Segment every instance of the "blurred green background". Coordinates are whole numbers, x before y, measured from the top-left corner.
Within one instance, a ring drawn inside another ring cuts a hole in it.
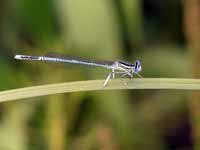
[[[14,60],[13,55],[18,54],[43,55],[48,52],[58,52],[93,59],[101,59],[112,60],[121,59],[133,63],[137,58],[142,61],[143,70],[141,74],[144,77],[169,77],[186,78],[192,76],[192,69],[193,51],[187,46],[192,36],[188,36],[185,30],[185,17],[186,11],[184,3],[188,1],[174,0],[163,1],[155,0],[0,0],[0,87],[1,91],[29,86],[62,82],[96,79],[104,79],[109,71],[102,69],[79,66],[63,65],[47,63]],[[200,126],[196,122],[190,106],[191,98],[189,92],[164,90],[125,90],[121,91],[104,91],[72,93],[26,99],[10,102],[0,103],[0,150],[34,150],[38,149],[53,150],[62,150],[66,149],[75,150],[81,149],[86,150],[127,150],[131,149],[144,150],[174,150],[183,149],[191,150],[199,143],[194,141],[194,129]]]

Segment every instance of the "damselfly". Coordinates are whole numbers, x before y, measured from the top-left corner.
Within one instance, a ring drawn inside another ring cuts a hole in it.
[[[15,55],[14,59],[25,60],[33,60],[51,62],[55,62],[68,63],[77,64],[88,65],[92,66],[103,67],[111,70],[103,84],[104,88],[106,86],[111,78],[115,78],[115,75],[119,73],[120,77],[128,76],[131,78],[133,78],[133,74],[140,76],[139,73],[142,70],[141,63],[139,60],[137,60],[132,64],[120,60],[114,61],[102,61],[90,60],[78,57],[71,56],[67,55],[64,55],[56,53],[50,53],[50,54],[43,56],[38,56],[20,55]]]

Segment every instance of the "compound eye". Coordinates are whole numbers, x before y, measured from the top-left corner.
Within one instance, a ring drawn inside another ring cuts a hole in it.
[[[140,61],[138,60],[136,60],[135,63],[136,68],[139,68],[141,65]]]
[[[141,66],[141,62],[138,60],[136,60],[134,64],[135,64],[134,72],[137,73],[141,71],[142,70]]]
[[[138,68],[138,61],[136,61],[135,64],[135,68]]]

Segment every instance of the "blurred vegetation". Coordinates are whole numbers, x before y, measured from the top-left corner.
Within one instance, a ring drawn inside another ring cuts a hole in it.
[[[110,60],[121,59],[132,62],[136,59],[141,59],[143,67],[142,77],[192,77],[191,68],[195,65],[190,62],[199,53],[193,53],[191,38],[185,30],[184,15],[186,10],[181,0],[158,1],[154,0],[111,0],[107,1],[97,0],[18,0],[0,0],[0,66],[1,70],[0,83],[0,89],[5,90],[42,84],[91,79],[98,79],[106,77],[108,70],[98,69],[81,66],[64,66],[39,62],[18,61],[13,59],[14,54],[23,54],[42,55],[50,51],[55,51],[93,59],[105,59]],[[46,149],[51,150],[60,149],[101,149],[106,150],[117,149],[140,149],[157,150],[193,149],[198,144],[198,140],[194,143],[193,137],[199,137],[199,132],[195,134],[196,129],[200,128],[197,120],[199,114],[191,110],[189,92],[181,91],[157,90],[131,90],[127,91],[116,91],[84,92],[42,97],[32,99],[1,103],[0,108],[0,149],[19,150],[27,150]],[[190,48],[186,47],[188,41]],[[194,37],[198,43],[198,37]],[[199,67],[196,63],[195,69]]]

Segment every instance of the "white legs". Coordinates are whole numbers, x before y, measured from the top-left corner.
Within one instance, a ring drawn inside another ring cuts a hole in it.
[[[103,86],[105,87],[108,83],[109,79],[110,80],[112,73],[109,73],[105,81],[104,82]]]
[[[111,77],[112,77],[113,80],[115,77],[115,72],[113,68],[112,71],[112,72],[108,74],[108,75],[105,81],[104,82],[103,86],[105,87],[108,83]]]
[[[108,75],[105,81],[104,80],[103,86],[106,87],[108,83],[111,78],[114,79],[116,74],[123,74],[119,77],[121,78],[127,75],[130,77],[131,80],[133,77],[133,75],[129,72],[120,71],[122,72],[115,72],[113,69],[112,72],[108,74]]]

